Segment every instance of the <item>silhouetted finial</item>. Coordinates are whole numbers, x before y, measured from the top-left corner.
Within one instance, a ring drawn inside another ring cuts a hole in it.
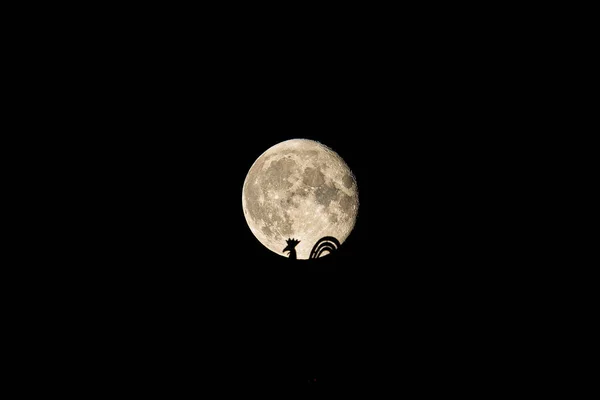
[[[297,257],[295,247],[301,241],[290,238],[286,241],[287,243],[287,247],[282,251],[284,252],[289,251],[289,258],[294,259],[298,258]]]
[[[288,245],[288,246],[293,247],[294,247],[301,241],[297,240],[291,238],[286,241]]]
[[[309,258],[311,259],[320,258],[325,253],[330,254],[338,250],[340,244],[338,240],[334,237],[330,236],[327,236],[320,239],[314,246],[312,250]]]

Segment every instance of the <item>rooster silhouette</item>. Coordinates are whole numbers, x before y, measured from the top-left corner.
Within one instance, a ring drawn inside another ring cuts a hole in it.
[[[292,259],[297,259],[297,256],[295,248],[300,241],[291,238],[286,241],[287,243],[287,247],[283,250],[284,254],[287,250],[289,253],[289,258]]]
[[[326,236],[318,240],[314,246],[310,254],[309,259],[314,259],[319,258],[325,253],[330,254],[337,250],[340,246],[339,241],[334,237],[330,236]],[[295,248],[300,241],[290,238],[286,241],[287,245],[283,252],[289,252],[289,259],[297,259],[297,254]]]

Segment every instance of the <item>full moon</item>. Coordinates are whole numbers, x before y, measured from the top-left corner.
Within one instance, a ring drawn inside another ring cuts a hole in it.
[[[265,151],[252,165],[245,179],[242,192],[242,205],[246,221],[254,236],[268,249],[284,257],[288,256],[283,250],[289,248],[287,240],[294,239],[300,242],[294,246],[298,259],[309,259],[314,246],[323,237],[333,237],[341,244],[347,239],[355,225],[359,205],[357,184],[354,176],[349,167],[337,153],[321,143],[305,139],[293,139],[276,144]]]

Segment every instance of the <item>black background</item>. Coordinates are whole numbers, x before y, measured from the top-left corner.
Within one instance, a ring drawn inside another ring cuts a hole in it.
[[[510,90],[510,68],[484,49],[495,47],[489,37],[484,47],[475,37],[455,31],[453,37],[418,26],[371,23],[368,36],[363,29],[304,36],[301,30],[284,37],[257,28],[251,32],[191,23],[168,23],[165,29],[138,19],[133,31],[87,38],[67,72],[76,83],[68,90],[68,130],[83,133],[64,141],[77,165],[74,196],[68,202],[78,215],[72,232],[92,232],[74,240],[73,260],[88,267],[67,274],[81,296],[77,338],[83,343],[79,362],[95,366],[91,378],[155,390],[198,389],[208,384],[232,387],[290,382],[302,386],[385,385],[436,391],[449,387],[473,388],[473,382],[497,382],[507,378],[506,361],[513,333],[501,323],[512,296],[504,284],[519,275],[502,250],[521,245],[504,233],[512,205],[520,199],[503,189],[515,155],[504,150],[520,148]],[[293,262],[266,249],[253,236],[244,219],[241,200],[243,180],[255,159],[272,145],[291,138],[315,139],[335,150],[352,169],[358,182],[360,205],[356,227],[337,254],[312,262]],[[72,161],[64,167],[73,174]]]
[[[488,318],[503,301],[492,294],[500,288],[506,268],[500,268],[497,244],[487,233],[501,211],[488,204],[496,193],[483,181],[494,178],[479,157],[486,157],[489,142],[476,135],[472,138],[459,129],[450,129],[444,111],[433,107],[412,115],[410,108],[362,91],[349,98],[340,95],[324,101],[317,93],[298,92],[291,86],[287,97],[264,100],[264,96],[217,112],[189,105],[190,114],[182,116],[179,101],[144,112],[142,128],[131,138],[114,137],[114,147],[123,146],[118,163],[102,162],[111,171],[110,190],[100,202],[102,248],[108,249],[97,269],[109,290],[101,309],[110,303],[109,326],[118,326],[117,347],[122,347],[143,381],[150,375],[161,381],[172,374],[175,381],[256,384],[295,379],[302,384],[316,378],[319,386],[370,384],[447,382],[458,385],[483,374],[501,345],[492,339],[500,328]],[[241,205],[242,183],[252,163],[266,148],[289,138],[310,138],[336,149],[356,175],[361,203],[355,229],[337,254],[312,262],[293,262],[266,249],[255,238],[246,224]],[[114,362],[120,363],[124,354],[119,350]],[[382,107],[393,110],[382,116]]]

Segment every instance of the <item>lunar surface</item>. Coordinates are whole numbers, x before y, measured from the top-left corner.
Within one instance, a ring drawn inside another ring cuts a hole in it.
[[[355,224],[359,206],[357,185],[354,175],[341,157],[331,149],[318,142],[305,139],[292,139],[275,145],[267,150],[254,162],[247,175],[243,186],[242,201],[244,214],[248,225],[255,236],[265,247],[278,254],[287,257],[283,251],[289,238],[301,241],[295,248],[298,259],[308,259],[313,247],[322,237],[333,236],[342,244],[350,234]]]

